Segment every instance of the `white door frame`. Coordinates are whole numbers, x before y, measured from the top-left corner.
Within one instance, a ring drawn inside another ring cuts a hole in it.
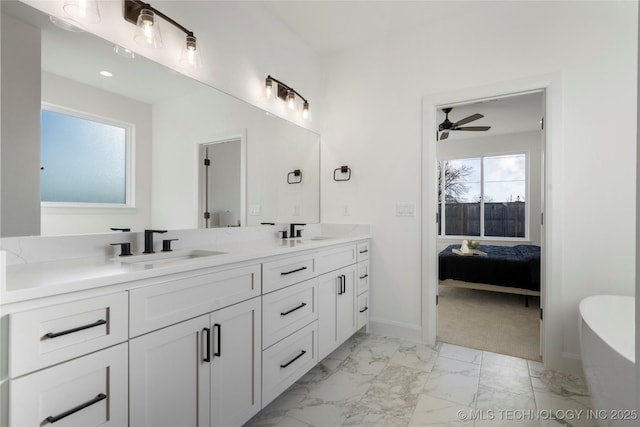
[[[206,223],[202,215],[204,211],[205,205],[204,201],[206,196],[205,191],[206,186],[204,169],[202,166],[202,156],[206,146],[234,141],[240,141],[240,188],[241,193],[240,200],[241,204],[240,208],[239,217],[240,223],[242,227],[247,226],[247,211],[246,207],[247,191],[247,132],[246,128],[231,132],[217,135],[197,140],[195,145],[196,151],[196,167],[194,170],[197,175],[198,189],[197,224],[199,228],[206,228]]]
[[[542,294],[541,305],[544,309],[543,338],[543,359],[546,367],[562,369],[575,362],[563,361],[561,269],[562,261],[562,241],[560,233],[554,233],[555,227],[562,227],[562,212],[552,210],[554,206],[560,206],[563,195],[562,174],[562,77],[559,72],[512,81],[502,82],[485,86],[427,95],[423,97],[422,158],[422,311],[422,341],[432,346],[436,343],[437,327],[436,297],[437,293],[437,195],[436,140],[437,131],[436,112],[441,105],[453,106],[477,101],[542,90],[545,94],[544,158],[543,199],[544,225],[542,232],[541,286]],[[531,213],[532,221],[537,214]]]

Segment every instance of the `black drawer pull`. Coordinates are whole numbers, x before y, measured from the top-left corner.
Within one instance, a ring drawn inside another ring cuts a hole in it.
[[[306,268],[308,267],[304,266],[302,267],[291,271],[285,272],[281,272],[281,275],[287,275],[298,272],[308,269]]]
[[[106,394],[100,393],[94,398],[76,407],[55,416],[50,416],[46,418],[46,421],[50,423],[54,423],[81,410],[86,408],[107,398]]]
[[[306,352],[305,350],[301,350],[301,353],[291,360],[285,364],[284,365],[280,365],[281,368],[285,368],[292,364],[294,362],[305,354],[306,354]]]
[[[213,327],[217,329],[217,350],[218,351],[214,352],[214,356],[219,357],[221,356],[221,324],[217,324],[217,323],[213,325],[215,326]]]
[[[363,313],[368,310],[368,307],[364,307],[364,309],[358,311],[361,313]]]
[[[70,329],[59,332],[50,332],[44,335],[49,338],[54,338],[65,335],[73,333],[98,326],[103,325],[107,323],[107,320],[101,319],[91,324],[85,325]]]
[[[285,312],[280,312],[281,316],[285,316],[293,312],[306,306],[307,304],[303,302],[304,303],[300,303],[302,304],[298,306]]]
[[[210,328],[203,328],[203,332],[206,332],[206,357],[203,358],[203,361],[209,363],[211,362],[211,332]]]
[[[364,275],[359,277],[360,279],[364,279],[368,277],[368,274],[366,274]]]
[[[363,254],[368,253],[368,249],[366,249],[358,252],[361,254]]]

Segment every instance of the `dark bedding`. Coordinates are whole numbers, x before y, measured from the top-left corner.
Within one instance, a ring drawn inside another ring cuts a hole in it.
[[[440,252],[439,257],[439,280],[452,279],[468,282],[481,283],[525,289],[536,291],[540,291],[540,247],[533,245],[517,245],[512,247],[504,246],[482,245],[477,249],[488,254],[485,256],[462,256],[452,252],[453,248],[459,249],[461,245],[451,245]]]

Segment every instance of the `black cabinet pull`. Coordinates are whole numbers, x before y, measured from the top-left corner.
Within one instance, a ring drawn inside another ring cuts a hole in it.
[[[107,320],[101,319],[91,324],[85,325],[70,329],[59,332],[50,332],[44,335],[49,338],[54,338],[65,335],[77,332],[83,330],[95,327],[106,324]]]
[[[342,276],[339,276],[337,277],[338,281],[338,295],[342,295]]]
[[[358,311],[361,313],[363,313],[368,310],[368,307],[364,307],[364,309]]]
[[[211,362],[211,332],[210,328],[203,328],[203,330],[202,331],[206,333],[206,357],[203,358],[203,361],[209,363]]]
[[[364,279],[368,277],[368,274],[366,274],[364,275],[359,277],[360,279]]]
[[[298,272],[308,269],[306,268],[308,267],[304,266],[302,267],[291,271],[285,272],[281,272],[281,275],[287,275]]]
[[[213,325],[215,326],[213,327],[217,329],[217,349],[215,353],[214,351],[214,356],[219,357],[221,356],[221,324],[217,324],[217,323]]]
[[[298,306],[285,312],[280,312],[281,316],[285,316],[293,312],[306,306],[307,304],[303,302]]]
[[[82,404],[55,416],[50,416],[46,418],[46,421],[50,423],[54,423],[81,410],[86,408],[107,398],[106,394],[100,393],[94,398]]]
[[[341,275],[342,279],[342,294],[346,293],[346,277],[345,275]]]
[[[305,354],[306,354],[306,352],[305,350],[301,350],[301,353],[285,364],[283,366],[281,363],[280,367],[282,368],[286,368]]]
[[[358,252],[361,254],[363,254],[368,253],[368,249],[366,249]]]

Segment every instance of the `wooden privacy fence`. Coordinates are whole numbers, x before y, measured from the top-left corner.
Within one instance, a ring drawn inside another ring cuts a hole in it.
[[[526,203],[522,201],[516,201],[514,202],[492,202],[484,203],[484,236],[503,237],[525,237],[525,207]],[[445,210],[446,214],[445,219],[446,235],[480,236],[480,203],[456,203],[447,202]]]

